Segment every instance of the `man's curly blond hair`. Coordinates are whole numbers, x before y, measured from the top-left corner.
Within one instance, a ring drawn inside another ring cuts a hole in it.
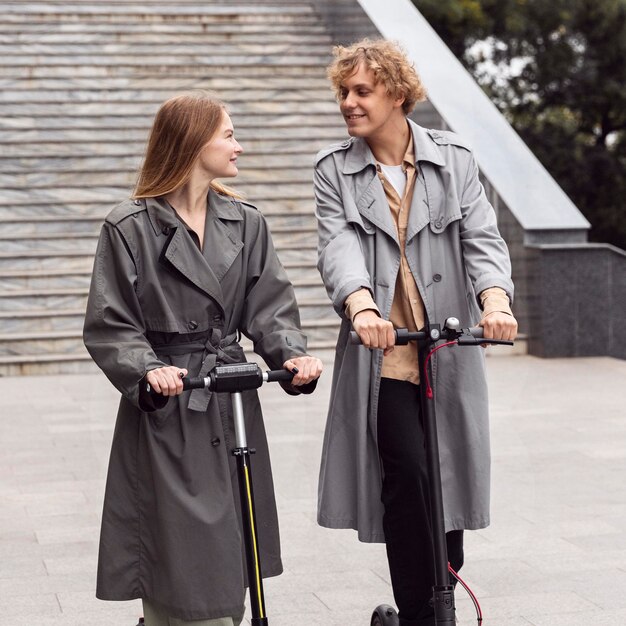
[[[342,83],[357,71],[358,66],[362,64],[374,73],[376,83],[383,83],[389,95],[394,99],[404,97],[402,108],[406,115],[410,114],[417,103],[426,100],[426,90],[414,67],[399,44],[382,39],[378,40],[370,40],[366,38],[347,47],[337,46],[333,48],[334,61],[327,67],[327,75],[335,92],[338,101],[342,101]]]

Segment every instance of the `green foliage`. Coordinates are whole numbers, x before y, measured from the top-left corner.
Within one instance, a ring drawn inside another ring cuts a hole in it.
[[[494,102],[510,121],[529,146],[592,224],[591,238],[626,248],[626,0],[412,0],[417,7],[479,82]]]

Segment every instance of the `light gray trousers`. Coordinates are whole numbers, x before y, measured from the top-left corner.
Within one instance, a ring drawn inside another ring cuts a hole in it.
[[[213,619],[205,619],[188,621],[168,616],[164,610],[152,603],[146,600],[142,600],[144,613],[145,626],[238,626],[242,623],[243,616],[239,617],[224,617]]]

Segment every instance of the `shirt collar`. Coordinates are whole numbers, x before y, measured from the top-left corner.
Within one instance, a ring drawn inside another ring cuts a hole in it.
[[[411,138],[403,160],[415,167],[416,163],[420,161],[428,161],[439,166],[445,165],[442,153],[425,129],[408,119],[409,127],[411,131]],[[376,161],[366,141],[361,137],[353,138],[348,148],[342,172],[346,174],[354,174],[362,170],[369,165],[376,167]]]

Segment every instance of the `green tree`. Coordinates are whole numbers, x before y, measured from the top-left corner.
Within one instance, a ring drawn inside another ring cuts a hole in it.
[[[472,74],[537,156],[592,224],[590,238],[626,248],[626,0],[412,0],[417,7]]]

